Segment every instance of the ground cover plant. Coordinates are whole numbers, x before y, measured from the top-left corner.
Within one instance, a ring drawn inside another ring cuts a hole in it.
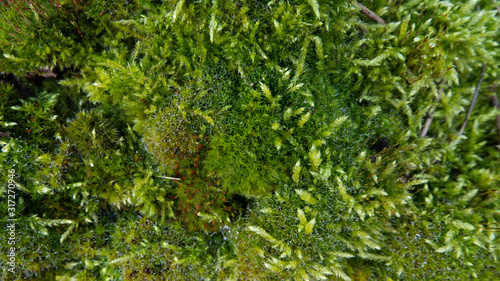
[[[350,1],[296,0],[284,1],[90,0],[0,1],[0,158],[2,234],[1,280],[499,280],[498,242],[500,154],[499,55],[500,7],[496,1],[400,1],[396,0]]]

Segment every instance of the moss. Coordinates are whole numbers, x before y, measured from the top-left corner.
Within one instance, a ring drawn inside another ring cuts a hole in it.
[[[0,52],[4,55],[0,61],[0,176],[7,179],[9,170],[15,169],[18,230],[16,278],[100,280],[104,279],[251,280],[486,279],[498,279],[498,181],[500,163],[495,119],[499,112],[491,105],[490,96],[495,94],[499,68],[497,8],[492,1],[371,1],[363,4],[388,24],[379,24],[363,14],[355,1],[276,1],[124,1],[49,1],[42,3],[22,1],[15,5],[0,0]],[[484,64],[486,69],[479,97],[462,136],[458,135]],[[8,193],[2,192],[0,208],[7,215]],[[12,278],[5,265],[1,278]]]

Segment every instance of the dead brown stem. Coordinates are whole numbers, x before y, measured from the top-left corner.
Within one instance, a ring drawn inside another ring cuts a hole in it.
[[[357,4],[358,4],[361,10],[361,12],[367,16],[374,21],[375,21],[381,24],[386,24],[386,22],[380,17],[369,9],[365,7],[365,6],[358,2]]]
[[[420,134],[420,137],[424,137],[426,136],[431,124],[433,119],[433,115],[436,109],[434,108],[435,109],[430,109],[428,113],[422,130]],[[440,87],[438,90],[438,96],[436,99],[436,103],[438,103],[440,101],[443,91],[442,87],[441,89]],[[444,81],[443,80],[440,84],[444,83]]]
[[[500,8],[497,4],[496,7],[497,10],[499,15],[500,15]],[[492,1],[496,4],[498,2],[495,0]]]
[[[466,118],[458,134],[460,136],[462,135],[465,129],[465,127],[468,121],[471,114],[473,108],[477,100],[478,95],[484,76],[486,68],[486,64],[483,63],[483,65],[479,80],[477,85],[476,88],[471,104],[467,113]]]

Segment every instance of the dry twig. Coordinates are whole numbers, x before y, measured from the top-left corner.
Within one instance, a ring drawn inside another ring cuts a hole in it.
[[[425,121],[424,126],[420,134],[420,137],[424,137],[426,136],[433,119],[433,115],[436,109],[432,110],[431,108],[427,114],[426,120]],[[436,100],[436,104],[437,103],[440,101],[443,90],[444,89],[440,88],[438,90],[438,96]],[[441,84],[445,82],[443,81],[442,81]]]
[[[386,24],[386,22],[380,17],[369,9],[365,7],[365,6],[358,2],[358,4],[360,8],[362,13],[369,17],[371,19],[381,24]]]
[[[478,95],[484,76],[486,68],[486,64],[483,63],[483,65],[479,80],[477,85],[476,88],[471,104],[467,113],[466,118],[458,134],[459,136],[462,135],[466,125],[468,121],[473,108],[477,100]]]
[[[500,14],[500,6],[496,5],[496,9],[497,9],[499,16]],[[495,0],[492,1],[496,4],[498,2]]]

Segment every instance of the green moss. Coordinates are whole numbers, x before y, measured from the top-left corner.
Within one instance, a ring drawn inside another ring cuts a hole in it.
[[[493,1],[363,1],[364,5],[388,22],[380,25],[363,14],[355,1],[326,1],[126,1],[118,1],[61,1],[61,6],[20,1],[18,11],[11,3],[1,2],[0,59],[0,176],[7,179],[9,169],[16,169],[18,233],[17,278],[112,280],[174,279],[179,280],[345,280],[498,279],[498,182],[500,162],[495,118],[500,112],[491,105],[491,95],[498,94],[498,14]],[[462,136],[457,134],[465,118],[484,63],[486,70],[479,97]],[[6,224],[8,193],[2,191],[0,208]],[[429,117],[433,118],[425,136],[420,136]],[[5,265],[1,277],[12,279]],[[8,246],[6,238],[1,240],[2,247]]]

